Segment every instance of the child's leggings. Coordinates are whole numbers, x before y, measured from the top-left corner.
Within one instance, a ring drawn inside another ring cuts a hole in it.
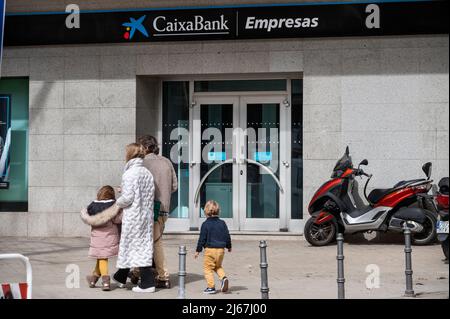
[[[96,265],[93,274],[99,276],[107,276],[108,274],[108,259],[97,259]]]

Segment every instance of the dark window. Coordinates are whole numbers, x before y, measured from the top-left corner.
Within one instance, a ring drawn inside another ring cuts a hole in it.
[[[282,79],[275,79],[271,80],[231,80],[209,81],[194,81],[194,92],[231,92],[254,91],[286,91],[287,87],[287,81]]]
[[[29,96],[28,89],[29,86],[27,78],[0,79],[0,168],[0,211],[28,211],[28,178],[27,174],[28,170],[28,127],[29,113],[28,100]]]
[[[189,129],[189,82],[173,81],[163,82],[163,120],[162,135],[163,139],[162,148],[162,155],[172,160],[178,179],[178,191],[173,193],[171,203],[171,213],[170,217],[179,218],[188,218],[189,196],[189,165],[188,160],[182,160],[188,158],[189,151],[189,147],[188,143],[189,137],[187,133]]]

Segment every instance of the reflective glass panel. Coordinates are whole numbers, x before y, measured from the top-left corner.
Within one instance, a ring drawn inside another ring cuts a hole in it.
[[[257,162],[267,167],[279,178],[279,104],[247,104],[247,158]],[[254,164],[247,164],[247,207],[246,218],[279,218],[279,188],[273,176],[258,165]]]

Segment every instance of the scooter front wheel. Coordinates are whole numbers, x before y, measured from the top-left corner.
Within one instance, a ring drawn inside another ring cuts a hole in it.
[[[335,220],[330,220],[319,225],[315,224],[315,217],[310,217],[306,223],[304,229],[304,235],[306,240],[313,246],[324,246],[329,244],[335,240],[336,236],[336,232],[337,226]]]

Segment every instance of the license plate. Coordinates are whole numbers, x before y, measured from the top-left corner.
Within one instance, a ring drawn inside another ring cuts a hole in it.
[[[439,234],[448,234],[449,232],[449,221],[438,221],[436,225],[436,232]]]

